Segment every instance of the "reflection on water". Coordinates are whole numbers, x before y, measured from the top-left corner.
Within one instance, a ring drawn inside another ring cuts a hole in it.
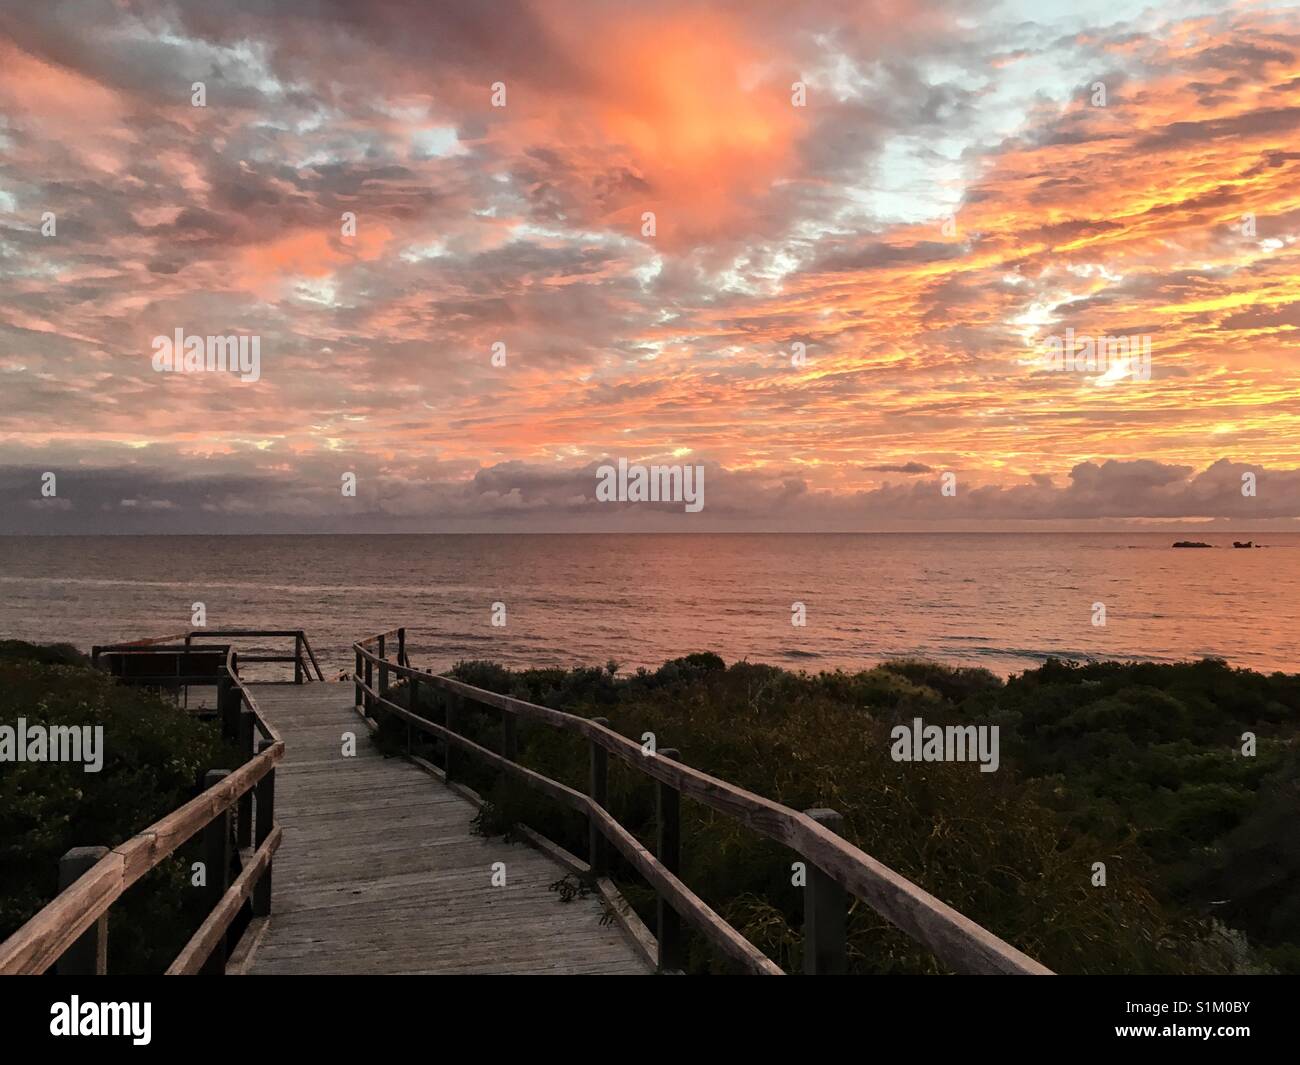
[[[1230,536],[1201,536],[1222,550],[1175,550],[1170,533],[1117,534],[991,534],[618,536],[47,537],[0,539],[0,635],[80,645],[188,629],[192,602],[206,603],[209,627],[306,628],[328,675],[348,664],[352,639],[404,623],[411,631],[411,654],[418,664],[445,667],[461,657],[492,658],[514,666],[619,663],[625,670],[700,650],[803,669],[860,668],[889,657],[918,656],[1009,673],[1053,656],[1166,660],[1215,655],[1254,669],[1296,671],[1300,602],[1300,534],[1253,535],[1264,550],[1232,550]],[[495,601],[506,603],[506,627],[490,625]],[[791,626],[794,603],[805,604],[806,625]],[[1094,626],[1095,603],[1104,603],[1106,626]]]

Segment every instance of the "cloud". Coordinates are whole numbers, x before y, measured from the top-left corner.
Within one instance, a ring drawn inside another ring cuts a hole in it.
[[[917,474],[933,472],[933,467],[920,462],[908,462],[897,464],[886,464],[862,467],[867,471],[876,472],[888,472],[908,474]]]
[[[156,2],[129,5],[53,2],[0,11],[0,461],[11,467],[122,473],[112,492],[65,512],[23,510],[22,522],[155,519],[184,525],[193,513],[348,526],[329,494],[344,468],[365,471],[367,522],[476,521],[529,529],[537,516],[585,522],[583,478],[603,456],[675,457],[709,463],[711,505],[735,522],[851,524],[870,506],[883,520],[950,521],[926,475],[958,470],[963,522],[1184,518],[1196,503],[1232,521],[1272,513],[1277,499],[1217,504],[1237,467],[1209,475],[1224,454],[1278,477],[1297,464],[1295,421],[1300,387],[1300,207],[1296,207],[1300,35],[1287,11],[1212,5],[1194,18],[1152,10],[1109,19],[1043,3],[1025,18],[960,3],[595,3],[228,2]],[[175,331],[261,336],[260,381],[152,373],[149,339]],[[1065,332],[1151,337],[1152,379],[1099,385],[1099,375],[1046,372],[1036,359],[1045,339]],[[190,106],[192,81],[206,82],[208,106]],[[904,474],[905,484],[867,483],[862,474]],[[493,82],[506,83],[507,107],[491,106]],[[792,106],[793,82],[806,84],[807,107]],[[1091,105],[1095,80],[1107,85],[1106,107]],[[642,235],[642,212],[655,212],[657,235]],[[340,231],[343,212],[357,215],[355,238]]]
[[[358,470],[356,498],[341,495],[339,474],[322,466],[294,472],[269,469],[254,476],[221,471],[197,477],[155,467],[58,470],[58,499],[40,498],[41,470],[24,467],[0,467],[0,497],[27,504],[0,514],[0,533],[61,532],[207,532],[490,531],[525,520],[530,531],[633,531],[651,528],[703,531],[760,525],[803,531],[866,530],[932,524],[941,528],[1093,528],[1105,518],[1127,523],[1222,521],[1241,528],[1300,528],[1300,469],[1269,469],[1224,458],[1199,471],[1146,461],[1078,463],[1060,487],[1044,476],[1013,484],[991,484],[975,474],[958,474],[956,496],[944,495],[938,476],[844,493],[819,492],[791,470],[769,476],[705,463],[705,507],[697,514],[685,514],[680,503],[602,503],[596,498],[597,463],[558,469],[514,461],[481,468],[464,477],[447,468],[438,476],[409,476],[382,469]],[[1243,474],[1254,475],[1256,495],[1242,494]]]

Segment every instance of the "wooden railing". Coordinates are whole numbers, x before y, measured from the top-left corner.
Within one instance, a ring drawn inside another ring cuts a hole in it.
[[[92,648],[92,662],[98,665],[102,659],[111,663],[128,657],[173,655],[178,663],[185,661],[180,652],[194,653],[213,650],[212,645],[194,641],[248,638],[294,638],[293,654],[272,654],[266,655],[238,654],[237,663],[290,663],[294,665],[294,683],[316,680],[323,681],[324,677],[304,629],[270,630],[226,629],[208,629],[204,628],[165,636],[106,645],[97,645]],[[161,685],[175,679],[160,673],[157,683]]]
[[[284,743],[271,725],[264,720],[252,695],[237,674],[235,651],[227,647],[224,663],[212,676],[202,679],[215,684],[223,737],[246,757],[236,769],[213,769],[205,774],[199,795],[116,847],[77,847],[65,854],[59,865],[60,894],[0,945],[0,974],[40,974],[52,967],[60,975],[92,975],[106,972],[109,910],[124,892],[189,840],[201,833],[208,915],[167,970],[168,975],[223,973],[231,950],[228,931],[247,902],[253,919],[264,919],[271,911],[272,860],[282,836],[274,815],[275,766],[283,759]],[[155,650],[176,636],[112,646],[115,651],[131,647]],[[204,632],[204,636],[281,635],[261,632]],[[231,880],[232,846],[238,853],[240,872]]]
[[[401,628],[354,643],[356,706],[372,720],[381,711],[446,744],[445,776],[450,783],[456,771],[452,750],[465,752],[587,817],[590,875],[595,878],[606,874],[610,844],[657,891],[657,952],[660,971],[680,971],[685,959],[680,920],[688,922],[744,972],[779,975],[782,971],[680,880],[679,798],[686,796],[795,851],[806,863],[804,970],[811,974],[840,973],[847,969],[846,922],[848,895],[854,895],[959,973],[1050,975],[1051,971],[853,845],[834,830],[843,822],[839,814],[822,808],[800,812],[683,764],[675,749],[652,751],[610,729],[605,718],[588,719],[475,687],[445,676],[411,667],[406,654],[406,631]],[[517,762],[516,721],[521,718],[584,738],[590,749],[589,789],[585,794]],[[658,853],[651,853],[606,810],[608,756],[613,755],[657,783]],[[497,710],[501,717],[501,750],[492,751],[456,731],[456,710],[467,701]],[[409,707],[417,707],[419,689],[426,684],[448,696],[445,724],[434,723],[387,699],[390,677],[407,682]],[[397,661],[385,656],[396,639]]]

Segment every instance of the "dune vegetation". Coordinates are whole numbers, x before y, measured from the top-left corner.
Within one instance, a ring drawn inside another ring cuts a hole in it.
[[[74,846],[116,846],[193,797],[206,769],[239,765],[239,754],[224,748],[217,726],[180,711],[174,703],[142,689],[118,685],[69,645],[42,647],[15,641],[0,641],[0,727],[24,719],[29,724],[103,727],[104,763],[98,772],[86,773],[80,763],[0,761],[0,941],[11,934],[57,894],[59,859]],[[109,918],[108,959],[109,973],[152,973],[164,970],[205,916],[201,893],[192,889],[189,868],[199,845],[197,839],[164,861],[113,905]]]

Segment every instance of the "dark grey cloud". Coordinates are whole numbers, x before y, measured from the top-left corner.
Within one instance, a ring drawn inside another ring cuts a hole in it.
[[[910,474],[932,473],[934,468],[926,464],[913,461],[900,464],[886,464],[862,467],[867,471],[874,472],[886,472]]]
[[[964,523],[986,529],[1001,523],[1073,523],[1085,528],[1100,520],[1226,520],[1240,525],[1300,520],[1300,469],[1273,469],[1223,458],[1203,470],[1146,460],[1078,463],[1060,487],[1046,474],[1007,486],[980,484],[978,474],[957,470],[957,496],[944,496],[938,471],[923,463],[883,464],[879,469],[916,475],[916,480],[840,495],[813,490],[799,474],[734,471],[706,461],[703,511],[686,515],[679,504],[602,503],[596,500],[597,469],[614,458],[563,468],[511,461],[480,469],[467,478],[403,474],[359,465],[356,499],[341,497],[339,468],[318,464],[297,474],[245,474],[145,467],[108,469],[56,469],[58,497],[42,499],[40,467],[0,466],[0,497],[9,502],[0,514],[0,534],[129,533],[504,531],[591,531],[660,528],[686,532],[755,525],[808,531],[899,526],[913,522],[942,527]],[[1256,495],[1243,494],[1243,474],[1253,475]],[[662,457],[645,464],[689,462]]]

